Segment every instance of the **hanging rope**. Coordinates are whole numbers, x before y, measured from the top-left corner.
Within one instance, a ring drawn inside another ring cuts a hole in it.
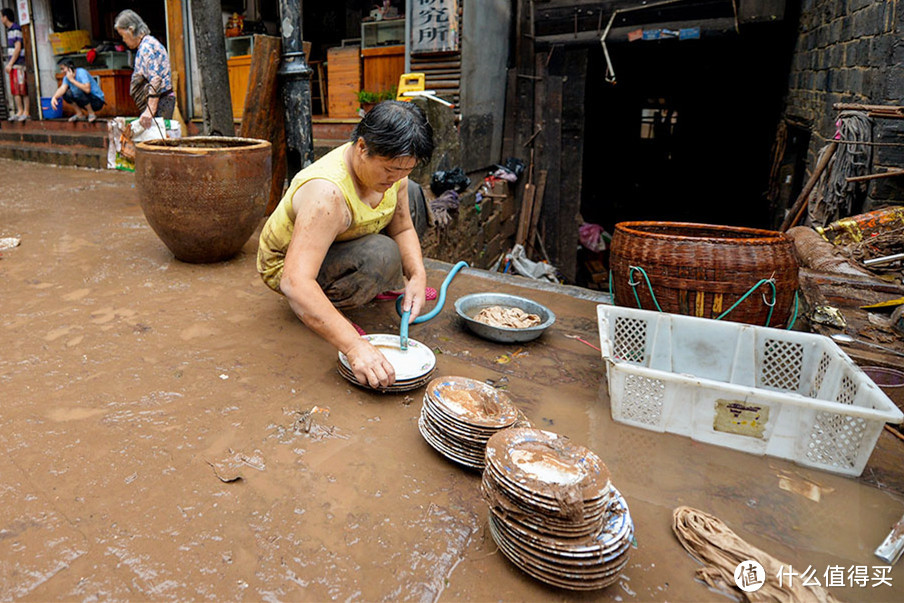
[[[851,214],[853,201],[866,187],[861,183],[848,183],[847,178],[864,175],[869,172],[871,154],[872,120],[865,111],[844,111],[839,114],[835,139],[846,141],[835,152],[819,180],[808,204],[808,215],[812,225],[823,226],[837,219]],[[821,157],[828,147],[824,147],[820,152]]]
[[[769,308],[765,324],[767,328],[770,324],[777,298],[777,290],[774,277],[760,280],[730,307],[713,319],[721,320],[736,308],[758,289],[767,283],[771,289],[771,300],[767,300],[766,295],[763,295],[763,301]],[[663,312],[654,292],[649,278],[645,270],[639,266],[629,266],[628,283],[631,287],[638,308],[643,309],[637,289],[641,282],[634,280],[634,273],[639,271],[646,284],[652,301],[658,311]],[[799,306],[799,293],[796,289],[794,296],[794,311],[791,319],[786,329],[791,330],[796,322]],[[615,293],[613,285],[612,271],[610,269],[609,282],[611,303],[615,305]]]

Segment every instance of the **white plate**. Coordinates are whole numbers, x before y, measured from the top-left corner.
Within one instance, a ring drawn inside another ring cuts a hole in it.
[[[386,358],[394,368],[397,380],[413,379],[427,374],[436,366],[436,359],[432,350],[424,344],[409,338],[407,351],[401,351],[399,335],[387,334],[371,334],[363,337],[378,349]],[[339,360],[346,368],[351,369],[346,356],[340,352]]]

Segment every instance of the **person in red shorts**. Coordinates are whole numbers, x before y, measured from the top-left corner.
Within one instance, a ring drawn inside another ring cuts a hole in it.
[[[9,121],[24,121],[29,119],[28,93],[26,83],[24,46],[21,28],[16,22],[16,16],[12,9],[4,7],[0,13],[0,21],[7,30],[8,50],[8,60],[4,67],[5,72],[9,75],[11,93],[14,98],[17,112],[9,117]]]

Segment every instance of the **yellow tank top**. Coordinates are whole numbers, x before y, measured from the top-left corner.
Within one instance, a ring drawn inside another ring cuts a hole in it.
[[[293,179],[280,202],[263,227],[259,241],[257,268],[266,284],[278,293],[286,252],[294,229],[295,213],[292,201],[294,195],[302,185],[313,179],[323,179],[335,184],[343,195],[352,218],[349,228],[336,238],[337,242],[352,240],[382,231],[391,221],[397,204],[399,187],[401,182],[397,182],[385,192],[381,202],[373,208],[359,198],[344,159],[345,151],[353,143],[349,142],[335,149],[297,174]]]

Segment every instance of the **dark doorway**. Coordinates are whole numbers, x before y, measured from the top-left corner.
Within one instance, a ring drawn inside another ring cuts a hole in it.
[[[627,220],[670,220],[765,227],[771,222],[769,203],[764,199],[772,157],[771,151],[786,89],[794,33],[790,23],[742,26],[740,34],[731,33],[722,37],[687,40],[640,41],[611,44],[609,50],[617,77],[616,86],[604,82],[605,62],[601,48],[592,49],[588,68],[582,210],[585,221],[602,225],[611,233],[615,223]]]
[[[130,9],[137,13],[146,23],[152,35],[165,45],[167,41],[166,6],[164,0],[97,0],[97,31],[92,31],[92,36],[96,41],[109,40],[120,41],[120,37],[114,29],[113,24],[116,17],[122,10]]]
[[[51,0],[50,5],[53,31],[58,32],[74,30],[76,26],[75,7],[72,0]]]

